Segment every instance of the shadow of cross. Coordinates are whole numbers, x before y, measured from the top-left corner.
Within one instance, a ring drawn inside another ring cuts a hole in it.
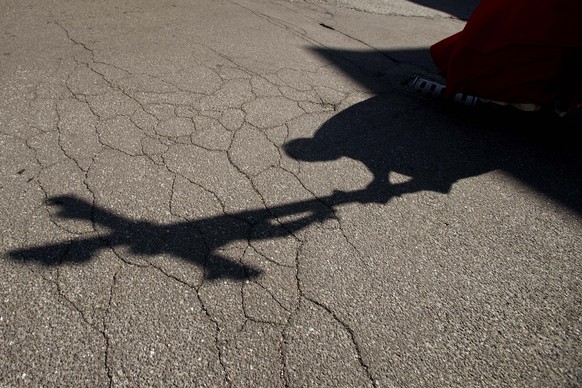
[[[58,265],[65,262],[84,262],[89,260],[99,251],[107,248],[128,247],[133,254],[144,256],[168,254],[199,266],[204,269],[204,277],[209,280],[224,278],[239,280],[254,278],[262,273],[259,269],[240,263],[217,252],[230,242],[272,239],[288,236],[316,222],[321,222],[333,216],[333,208],[323,203],[321,199],[313,199],[262,209],[244,211],[237,213],[169,224],[161,224],[149,221],[133,220],[100,207],[75,196],[58,196],[49,198],[48,205],[58,207],[57,217],[64,219],[85,219],[105,228],[108,232],[82,239],[9,251],[9,257],[14,260],[23,261],[36,261],[48,265]],[[325,198],[326,203],[335,205],[354,201],[361,196],[360,192],[349,193],[337,192]],[[280,222],[277,218],[297,215],[292,221]],[[68,253],[73,243],[78,247],[72,255]]]

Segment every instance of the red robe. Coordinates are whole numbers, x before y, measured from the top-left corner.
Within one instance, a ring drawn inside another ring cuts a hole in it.
[[[440,72],[446,79],[446,94],[464,93],[499,101],[533,103],[540,105],[548,105],[560,100],[563,104],[582,103],[582,0],[482,0],[462,31],[431,46],[431,55]]]

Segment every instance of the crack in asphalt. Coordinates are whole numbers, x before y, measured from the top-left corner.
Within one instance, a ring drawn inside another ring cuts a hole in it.
[[[107,331],[108,318],[110,318],[111,311],[114,294],[114,290],[117,284],[117,280],[118,276],[122,269],[121,265],[116,271],[112,277],[111,284],[109,288],[109,296],[107,308],[103,318],[103,335],[106,342],[105,357],[105,362],[107,373],[109,380],[109,387],[112,388],[114,380],[112,368],[110,366],[110,362],[111,340],[109,335]],[[123,261],[111,248],[110,249],[117,258]]]
[[[305,242],[301,242],[295,253],[295,286],[298,292],[298,298],[293,310],[288,316],[282,332],[282,340],[280,343],[280,352],[282,360],[282,369],[283,379],[285,383],[285,387],[292,387],[292,382],[288,370],[287,363],[288,365],[288,358],[286,352],[286,346],[289,342],[288,338],[288,333],[291,327],[292,321],[300,307],[301,299],[303,297],[303,293],[299,276],[300,260],[300,254],[304,247]]]
[[[371,383],[373,387],[378,387],[378,383],[373,377],[369,366],[364,360],[362,355],[361,346],[358,342],[356,336],[355,331],[337,315],[334,311],[324,304],[312,298],[302,295],[305,299],[323,309],[335,319],[344,329],[349,335],[354,346],[360,366],[362,367]]]
[[[219,321],[215,318],[212,315],[209,311],[200,294],[200,290],[204,284],[204,280],[202,280],[201,284],[197,286],[191,284],[183,280],[178,277],[168,273],[160,267],[150,263],[150,266],[166,277],[178,283],[186,286],[193,290],[195,294],[201,309],[209,321],[215,327],[214,338],[214,344],[220,365],[224,375],[225,381],[228,386],[232,386],[232,382],[224,361],[224,353],[221,345],[220,333],[221,331]]]
[[[369,366],[364,360],[362,354],[361,347],[356,338],[355,331],[334,312],[333,310],[323,303],[309,296],[303,291],[299,272],[301,267],[300,258],[304,248],[306,241],[302,241],[296,252],[295,260],[296,266],[295,279],[299,297],[298,301],[293,311],[289,315],[283,329],[282,335],[283,339],[281,347],[281,352],[283,356],[284,366],[287,365],[287,358],[285,355],[285,344],[288,344],[288,332],[291,327],[291,323],[300,308],[300,299],[308,301],[326,311],[334,320],[338,322],[349,335],[353,346],[356,352],[359,364],[374,387],[378,387],[378,382],[373,376]],[[284,371],[286,386],[292,386],[286,367]]]
[[[104,359],[104,368],[109,378],[109,386],[112,387],[112,374],[108,364],[109,350],[109,338],[106,327],[106,316],[102,317],[102,322],[103,328],[98,327],[97,323],[93,322],[93,320],[88,318],[82,309],[76,305],[76,304],[72,299],[68,297],[67,292],[64,290],[60,281],[60,270],[57,266],[56,271],[56,279],[51,279],[44,276],[40,275],[46,282],[53,284],[56,290],[56,294],[65,302],[64,305],[68,306],[69,310],[77,314],[85,324],[96,332],[102,337],[105,344]],[[111,290],[109,304],[111,304],[112,292],[112,288]]]

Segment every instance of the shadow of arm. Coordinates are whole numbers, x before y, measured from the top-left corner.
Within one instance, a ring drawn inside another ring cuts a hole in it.
[[[66,262],[83,262],[87,261],[99,250],[103,248],[104,244],[102,240],[98,237],[94,237],[81,240],[69,241],[10,251],[7,256],[12,260],[27,262],[35,261],[47,265],[57,265]]]

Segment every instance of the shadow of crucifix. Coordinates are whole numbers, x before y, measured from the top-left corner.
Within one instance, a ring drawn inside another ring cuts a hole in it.
[[[189,221],[167,224],[131,219],[98,206],[76,196],[64,195],[49,198],[47,204],[57,208],[56,216],[63,220],[84,219],[100,226],[104,231],[90,237],[10,251],[10,259],[27,262],[34,261],[50,266],[69,262],[82,263],[90,260],[101,250],[108,248],[127,247],[132,255],[147,256],[168,254],[196,265],[203,269],[205,279],[212,280],[221,278],[239,280],[255,278],[262,272],[258,269],[241,263],[218,252],[231,242],[273,239],[286,237],[316,222],[321,222],[333,216],[333,208],[316,198],[304,201],[263,209],[252,210]],[[347,193],[337,192],[323,199],[326,203],[336,205],[354,201],[364,194],[360,192]],[[292,221],[280,222],[279,217],[295,216]],[[74,255],[67,253],[74,243],[77,248]]]

